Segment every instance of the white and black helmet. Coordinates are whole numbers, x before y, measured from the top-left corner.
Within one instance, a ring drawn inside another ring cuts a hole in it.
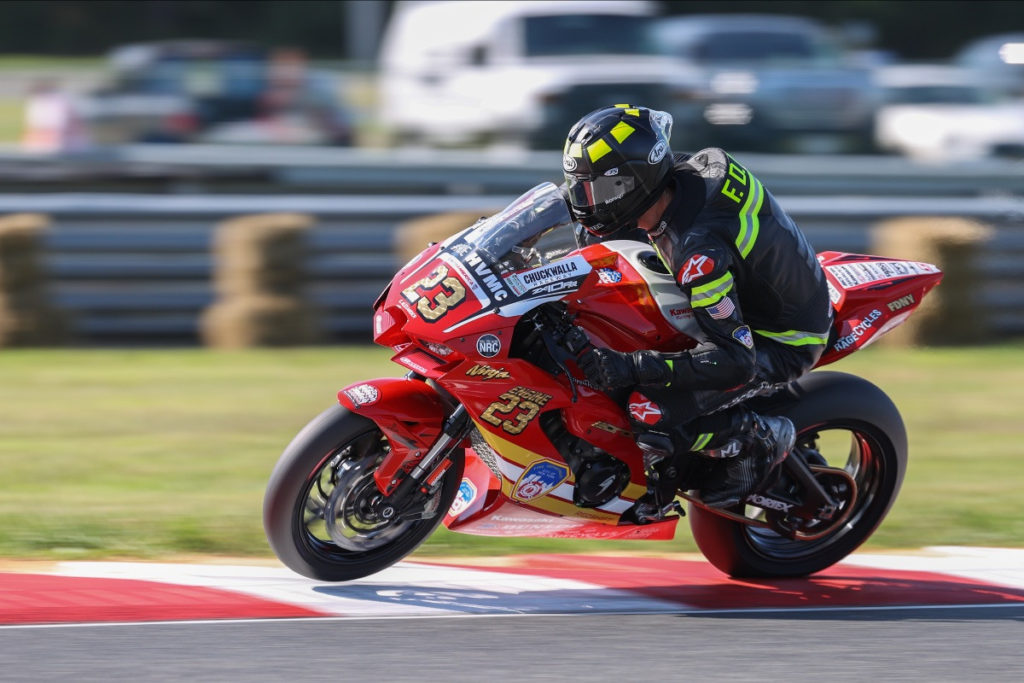
[[[653,205],[671,177],[673,158],[669,143],[673,118],[668,113],[637,106],[622,104],[596,110],[582,118],[570,130],[563,153],[563,168],[569,200],[577,220],[594,235],[606,236],[634,222]]]

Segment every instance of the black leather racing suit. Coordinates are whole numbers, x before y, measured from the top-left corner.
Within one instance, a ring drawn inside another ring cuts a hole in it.
[[[671,436],[677,448],[704,451],[711,455],[728,455],[714,452],[749,427],[749,411],[738,404],[749,397],[797,378],[809,370],[824,351],[832,323],[832,310],[824,274],[805,236],[756,178],[721,149],[709,147],[692,155],[676,154],[672,185],[675,194],[659,225],[649,233],[638,230],[615,233],[605,239],[649,239],[691,303],[695,320],[707,338],[690,351],[660,354],[671,366],[671,379],[666,386],[640,386],[628,399],[630,418],[635,432],[651,431]],[[635,404],[653,403],[655,410],[633,410]],[[601,241],[587,233],[585,242]]]

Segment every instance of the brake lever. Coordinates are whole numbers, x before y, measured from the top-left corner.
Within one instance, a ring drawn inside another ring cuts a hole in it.
[[[565,374],[569,382],[572,393],[572,402],[575,403],[578,399],[578,393],[576,389],[577,380],[573,376],[565,362],[568,358],[572,357],[559,340],[555,340],[555,335],[538,320],[534,320],[534,326],[541,338],[550,356],[556,364],[559,370]]]

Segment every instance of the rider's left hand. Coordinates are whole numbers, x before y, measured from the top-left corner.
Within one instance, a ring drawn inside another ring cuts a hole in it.
[[[591,348],[584,352],[580,358],[579,365],[587,378],[596,388],[606,391],[617,389],[635,384],[632,362],[628,354],[618,352],[610,349],[598,348]]]
[[[604,348],[590,348],[580,356],[579,365],[590,382],[599,389],[606,391],[642,384],[667,384],[671,379],[671,370],[666,362],[660,358],[658,352],[646,351],[626,353]]]

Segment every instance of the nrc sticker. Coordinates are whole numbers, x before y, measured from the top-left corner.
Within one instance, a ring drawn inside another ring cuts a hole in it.
[[[522,474],[513,489],[512,496],[513,500],[530,501],[548,494],[567,479],[569,475],[569,469],[567,465],[548,460],[540,460],[531,464]]]
[[[499,354],[502,347],[501,340],[493,334],[486,334],[477,339],[476,348],[479,354],[487,358],[491,358]]]

